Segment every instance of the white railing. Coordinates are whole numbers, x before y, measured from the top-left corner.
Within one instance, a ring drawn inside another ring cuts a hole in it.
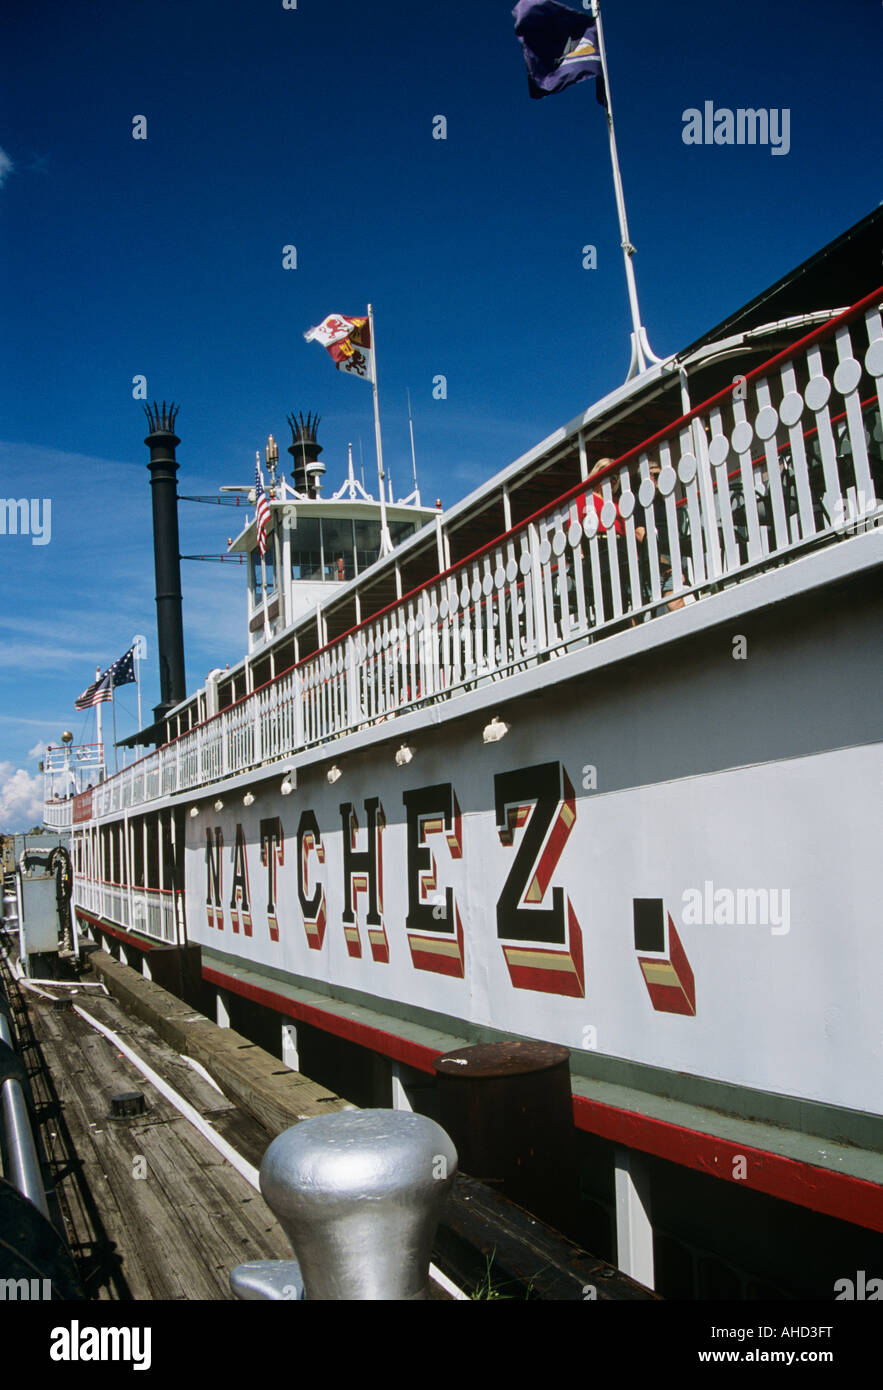
[[[53,829],[64,830],[70,830],[72,825],[73,800],[71,798],[61,801],[51,801],[44,803],[43,821],[45,826]]]
[[[630,624],[663,615],[671,607],[792,559],[812,546],[846,538],[880,521],[883,490],[883,331],[879,291],[702,405],[509,533],[223,712],[95,788],[93,814],[104,815],[148,803],[161,796],[197,789],[484,682],[495,681]]]
[[[148,889],[128,886],[90,878],[77,874],[74,880],[73,905],[121,927],[166,943],[177,944],[184,939],[179,919],[181,910],[178,894],[171,890]]]

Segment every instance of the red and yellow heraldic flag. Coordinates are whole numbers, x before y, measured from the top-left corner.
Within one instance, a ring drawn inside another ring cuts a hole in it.
[[[319,341],[327,350],[336,364],[337,369],[374,382],[374,357],[368,317],[350,317],[332,313],[319,325],[304,333],[305,341]]]

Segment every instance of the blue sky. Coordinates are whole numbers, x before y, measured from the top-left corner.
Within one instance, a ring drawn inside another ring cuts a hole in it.
[[[67,728],[88,739],[92,720],[73,711],[74,697],[141,632],[148,638],[144,709],[157,701],[150,500],[141,405],[132,398],[132,377],[146,375],[149,396],[179,401],[180,491],[193,494],[249,479],[255,453],[272,430],[284,454],[290,409],[319,411],[328,484],[340,480],[350,439],[374,472],[370,388],[336,373],[324,351],[301,335],[330,312],[375,310],[385,454],[399,495],[409,490],[406,390],[411,389],[423,496],[450,504],[622,380],[628,364],[628,315],[603,113],[589,83],[531,102],[508,1],[302,0],[290,11],[278,0],[98,0],[88,6],[7,4],[0,72],[0,495],[52,499],[50,544],[0,534],[0,830],[33,821],[37,749]],[[644,321],[657,354],[679,349],[880,203],[879,57],[883,8],[866,0],[714,6],[701,1],[608,0],[603,10],[620,154]],[[188,689],[245,649],[244,570],[186,562],[183,566]],[[684,110],[713,103],[790,110],[790,148],[689,146],[682,141]],[[182,504],[182,551],[219,553],[236,525],[236,513]],[[134,686],[119,691],[118,734],[135,728]],[[582,269],[583,245],[597,246],[598,269]],[[297,246],[297,270],[282,269],[283,246]],[[147,116],[147,140],[132,140],[134,116]],[[447,400],[432,399],[435,375],[447,377]],[[447,139],[432,139],[434,116],[447,117]]]

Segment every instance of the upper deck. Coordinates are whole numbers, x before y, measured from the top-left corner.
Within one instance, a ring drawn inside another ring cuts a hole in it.
[[[820,547],[847,544],[879,524],[883,491],[883,328],[880,289],[801,337],[793,321],[703,350],[697,361],[730,383],[662,428],[652,428],[672,390],[685,397],[685,362],[671,358],[598,404],[448,513],[335,593],[334,603],[308,614],[259,655],[216,677],[168,716],[169,742],[76,799],[75,823],[185,796],[232,777],[266,772],[295,755],[493,681],[497,698],[506,699],[506,680],[525,669],[640,623],[664,621],[668,611],[797,560]],[[452,562],[452,552],[486,530],[501,502],[505,529]],[[576,471],[577,481],[537,510],[528,511],[533,487],[569,480]],[[790,338],[791,344],[754,368],[757,346]],[[589,480],[600,454],[614,459]]]

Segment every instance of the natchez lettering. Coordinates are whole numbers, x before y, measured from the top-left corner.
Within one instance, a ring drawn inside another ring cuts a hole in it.
[[[550,886],[576,817],[574,789],[561,763],[549,762],[498,774],[494,780],[495,823],[500,845],[513,850],[512,865],[499,894],[496,911],[497,937],[517,944],[504,950],[514,983],[546,992],[584,993],[578,923],[562,888]],[[452,860],[464,854],[462,818],[454,787],[448,782],[404,792],[407,908],[404,924],[415,968],[462,975],[462,919],[452,886],[439,892],[439,870],[433,847],[446,843]],[[340,803],[338,810],[342,846],[339,921],[350,957],[362,958],[363,946],[360,913],[373,961],[389,962],[389,945],[383,905],[383,841],[387,818],[378,797],[369,797],[360,808],[351,802]],[[228,920],[233,933],[252,938],[254,930],[247,843],[242,825],[237,822],[228,861],[231,879],[229,899],[225,895],[224,835],[220,826],[205,829],[205,900],[207,927],[224,931]],[[328,891],[323,830],[313,809],[301,810],[297,825],[294,876],[304,931],[309,949],[322,950],[328,923]],[[259,856],[265,879],[267,929],[271,942],[279,942],[279,870],[284,864],[285,829],[279,815],[259,820]],[[563,991],[556,983],[563,971],[568,980]],[[536,958],[532,958],[530,943],[537,943]]]

